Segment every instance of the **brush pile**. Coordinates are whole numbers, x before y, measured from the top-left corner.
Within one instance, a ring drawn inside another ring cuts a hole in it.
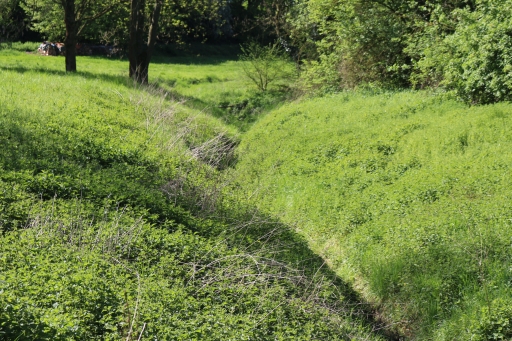
[[[76,54],[80,56],[107,56],[111,57],[120,53],[121,49],[117,47],[108,45],[99,45],[82,43],[78,43],[76,46]],[[56,42],[49,42],[45,41],[39,46],[38,51],[39,54],[47,56],[57,56],[61,55],[65,57],[66,51],[64,43]]]

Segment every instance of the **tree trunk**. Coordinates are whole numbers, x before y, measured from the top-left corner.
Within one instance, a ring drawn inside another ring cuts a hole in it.
[[[140,84],[148,84],[148,75],[149,65],[153,52],[158,30],[158,23],[162,5],[162,0],[156,0],[152,13],[147,44],[144,40],[144,16],[145,0],[131,0],[130,36],[129,49],[129,76],[136,82]]]
[[[129,75],[136,83],[143,83],[147,82],[147,75],[144,79],[142,71],[144,68],[146,47],[144,41],[144,26],[145,4],[145,0],[131,0],[130,34],[129,49]]]
[[[147,84],[148,82],[148,73],[149,61],[147,57],[147,48],[144,46],[140,52],[137,56],[135,72],[133,73],[132,77],[137,83],[142,84]]]
[[[66,33],[65,42],[66,54],[65,56],[66,72],[76,72],[76,50],[77,38],[78,24],[76,21],[75,4],[75,0],[62,0],[63,8],[64,6],[65,18]]]

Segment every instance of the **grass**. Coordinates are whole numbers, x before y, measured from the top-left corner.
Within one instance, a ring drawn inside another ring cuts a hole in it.
[[[444,96],[424,92],[372,93],[345,93],[291,103],[267,115],[243,136],[239,151],[238,175],[259,207],[289,224],[296,224],[298,231],[307,238],[314,250],[323,257],[338,274],[358,288],[371,301],[381,306],[381,312],[390,323],[394,323],[408,339],[456,340],[485,339],[495,331],[499,340],[509,338],[510,329],[484,326],[482,314],[509,325],[512,315],[502,312],[500,306],[510,304],[511,264],[510,242],[512,238],[509,176],[511,160],[512,136],[507,128],[512,122],[511,105],[507,103],[477,107],[469,107]]]
[[[239,50],[236,46],[201,48],[195,46],[189,47],[177,47],[164,49],[154,59],[150,66],[150,82],[155,86],[172,94],[175,98],[193,111],[200,111],[206,114],[220,119],[225,123],[241,131],[246,131],[265,112],[280,105],[287,95],[274,86],[264,93],[259,92],[244,73],[243,62],[238,61]],[[22,73],[27,72],[41,72],[55,74],[66,74],[62,69],[63,57],[54,57],[50,58],[41,56],[31,58],[30,68],[26,68],[26,57],[17,52],[26,52],[35,53],[39,44],[31,43],[4,44],[1,67],[14,69]],[[126,63],[120,62],[124,58],[85,57],[77,56],[78,74],[87,77],[99,78],[117,84],[125,84],[132,86],[126,78]]]
[[[186,80],[197,78],[205,70],[227,89],[241,85],[234,79],[237,62],[216,62],[216,68],[205,62],[186,66],[168,61],[151,65],[150,76],[160,81],[148,87],[135,87],[125,76],[127,61],[79,56],[77,74],[63,73],[63,58],[28,54],[22,49],[0,49],[0,285],[0,338],[22,340],[145,340],[385,340],[384,334],[372,331],[381,327],[373,318],[371,310],[346,283],[337,278],[309,248],[304,240],[283,223],[249,205],[230,169],[230,158],[222,167],[209,161],[213,157],[224,158],[227,146],[237,145],[241,128],[250,126],[251,120],[234,120],[182,102],[182,98],[193,95],[208,101],[207,91]],[[182,95],[188,83],[191,93]]]
[[[509,182],[512,161],[511,104],[468,107],[444,94],[408,91],[396,92],[361,90],[283,103],[287,96],[276,88],[260,94],[242,77],[243,66],[233,55],[176,53],[158,56],[150,67],[151,87],[137,88],[126,78],[127,61],[116,59],[78,57],[78,74],[63,73],[63,58],[27,54],[23,45],[0,49],[0,225],[4,234],[0,240],[0,300],[6,308],[0,312],[1,337],[52,339],[145,339],[156,335],[158,339],[263,340],[374,340],[402,338],[408,340],[506,340],[512,338],[511,285],[511,192]]]
[[[287,96],[274,87],[265,93],[258,92],[244,74],[242,62],[237,61],[239,52],[236,46],[200,48],[196,46],[185,47],[164,48],[154,59],[150,66],[150,80],[153,85],[172,94],[179,101],[194,112],[200,111],[206,114],[220,119],[225,123],[241,131],[246,131],[260,117],[262,113],[278,106]],[[62,65],[64,62],[63,57],[49,57],[38,56],[31,59],[30,67],[26,68],[26,57],[18,52],[25,52],[36,53],[38,43],[13,43],[3,45],[2,63],[0,67],[14,69],[21,73],[28,72],[40,72],[65,75]],[[78,74],[87,77],[99,78],[117,84],[124,84],[131,86],[126,78],[126,63],[120,62],[124,58],[85,57],[77,56]]]

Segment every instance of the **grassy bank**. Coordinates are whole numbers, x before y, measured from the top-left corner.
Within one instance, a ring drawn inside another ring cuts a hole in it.
[[[348,286],[333,274],[308,247],[304,240],[276,219],[246,204],[230,171],[220,171],[233,164],[233,148],[239,141],[241,124],[251,124],[251,119],[230,120],[228,110],[216,116],[207,108],[218,99],[206,100],[213,89],[201,90],[202,84],[215,84],[216,89],[251,91],[239,84],[236,61],[186,64],[169,61],[151,64],[150,76],[157,82],[150,87],[136,88],[124,77],[128,62],[100,58],[78,57],[78,74],[65,74],[61,57],[43,57],[12,49],[1,49],[0,54],[0,273],[0,338],[22,340],[338,340],[385,340],[373,316],[373,310]],[[204,100],[205,108],[193,103],[192,95]]]
[[[383,315],[410,339],[425,340],[506,340],[512,336],[511,267],[511,191],[510,184],[512,136],[508,128],[512,123],[512,106],[506,103],[479,107],[469,107],[445,97],[422,92],[380,93],[359,92],[334,95],[289,104],[266,116],[242,138],[237,168],[248,192],[261,209],[295,226],[307,239],[314,250],[325,258],[336,272],[359,289],[370,300],[381,306]]]

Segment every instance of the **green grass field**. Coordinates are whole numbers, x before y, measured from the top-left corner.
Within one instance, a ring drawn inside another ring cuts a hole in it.
[[[185,64],[182,56],[158,59],[149,72],[155,83],[147,87],[135,87],[126,76],[127,61],[87,57],[78,57],[78,74],[64,74],[64,60],[60,57],[44,57],[24,51],[38,46],[14,44],[11,48],[0,48],[0,269],[0,339],[13,340],[379,340],[387,339],[373,315],[373,309],[359,295],[331,272],[309,248],[305,240],[275,218],[247,204],[240,186],[229,169],[234,161],[233,148],[239,143],[242,132],[261,116],[266,105],[277,105],[275,95],[265,95],[268,101],[253,105],[254,111],[235,118],[230,110],[211,111],[215,104],[244,96],[250,100],[256,96],[250,86],[242,80],[240,64],[235,61],[216,58],[189,57],[193,62]],[[226,94],[213,96],[221,88]]]
[[[421,340],[508,340],[512,335],[512,260],[511,245],[512,191],[510,186],[512,137],[509,127],[512,123],[512,106],[508,103],[477,107],[469,107],[443,96],[424,92],[407,92],[371,94],[364,91],[317,98],[289,104],[273,112],[257,123],[242,139],[237,170],[260,208],[295,226],[308,240],[313,249],[324,258],[337,273],[356,287],[371,301],[380,306],[383,316],[398,327],[407,338]]]
[[[509,103],[469,107],[442,93],[364,90],[296,100],[276,88],[261,94],[244,76],[242,63],[236,59],[236,48],[202,48],[201,53],[161,51],[150,68],[150,87],[135,87],[127,77],[127,61],[118,59],[78,57],[78,74],[65,74],[63,57],[44,57],[31,53],[37,44],[14,44],[0,49],[0,230],[0,338],[23,340],[149,339],[170,340],[510,340],[512,336],[512,194],[510,179],[512,163],[512,107]]]

